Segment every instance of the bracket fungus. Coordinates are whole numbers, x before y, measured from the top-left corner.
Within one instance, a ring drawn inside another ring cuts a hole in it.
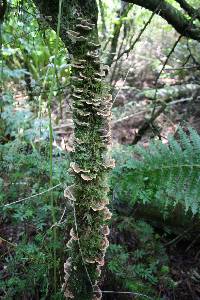
[[[81,32],[81,30],[84,31],[91,31],[92,29],[93,28],[87,25],[79,24],[77,24],[76,27],[76,29],[80,30]]]
[[[66,245],[66,246],[68,249],[72,249],[72,247],[74,239],[71,237],[68,241]]]
[[[108,236],[110,234],[110,230],[108,226],[109,225],[104,225],[102,229],[102,234],[106,236]]]
[[[109,245],[109,241],[105,235],[101,242],[101,247],[100,245],[101,248],[100,249],[105,251],[108,247]]]
[[[88,46],[89,46],[91,50],[95,50],[101,47],[101,46],[102,45],[91,42],[88,42]]]
[[[80,121],[78,119],[74,119],[74,123],[79,126],[88,127],[90,126],[90,124],[86,122]]]
[[[69,38],[72,42],[72,43],[81,42],[85,42],[87,41],[87,37],[85,37],[81,35],[80,34],[80,33],[70,30],[69,31],[68,29],[67,34]]]
[[[80,99],[83,98],[79,95],[73,93],[72,96],[72,97],[76,99]]]
[[[106,206],[103,210],[103,220],[106,221],[111,219],[112,215],[112,214]]]
[[[105,160],[104,165],[105,168],[108,169],[113,169],[115,166],[115,160],[113,159],[107,159],[109,160]]]
[[[99,211],[104,209],[106,205],[110,204],[109,203],[109,200],[107,199],[99,201],[96,203],[94,203],[90,206],[93,211]]]
[[[83,80],[83,79],[79,77],[75,76],[73,76],[71,77],[72,81],[77,82],[81,82],[82,84]]]
[[[75,162],[71,162],[70,165],[70,166],[73,170],[75,173],[90,173],[90,170],[83,169],[78,166]]]
[[[82,110],[77,108],[76,110],[75,108],[75,112],[81,116],[84,117],[88,117],[91,113],[90,112],[86,112]]]
[[[86,67],[81,64],[72,64],[71,66],[74,68],[79,70],[80,68],[81,70],[85,68]]]
[[[91,176],[93,175],[88,176],[90,175],[81,174],[81,178],[85,181],[92,181],[96,176],[95,175]]]
[[[83,25],[93,27],[95,26],[95,24],[90,22],[85,19],[81,18],[83,17],[78,17],[77,20],[79,22]]]
[[[70,238],[67,244],[68,250],[73,259],[72,268],[68,271],[71,275],[67,282],[65,289],[66,295],[75,295],[76,299],[77,288],[74,283],[84,272],[83,257],[89,270],[92,282],[96,284],[101,273],[101,268],[105,263],[104,258],[106,250],[109,244],[108,237],[110,231],[105,222],[110,219],[112,215],[107,206],[109,202],[107,195],[108,190],[107,176],[108,170],[114,166],[114,161],[110,159],[107,153],[108,149],[108,144],[111,143],[111,126],[110,124],[112,99],[110,95],[106,96],[107,92],[106,86],[103,82],[106,71],[101,67],[100,56],[96,27],[92,22],[81,17],[76,18],[77,24],[73,24],[72,29],[67,31],[68,36],[75,45],[73,45],[72,71],[72,90],[71,97],[74,126],[74,146],[75,150],[72,154],[72,160],[70,167],[73,173],[74,183],[73,191],[66,189],[64,196],[70,200],[72,195],[76,198],[75,203],[72,203],[76,214],[76,225],[78,229],[78,236],[73,228],[70,232]],[[87,281],[83,282],[82,291],[85,290],[85,298],[80,293],[77,299],[89,299],[98,300],[102,298],[102,293],[97,286],[92,292]],[[93,297],[89,298],[86,289]],[[81,247],[82,253],[80,253],[79,247]]]
[[[104,266],[105,265],[105,261],[104,258],[96,258],[95,261],[99,264],[97,265]]]
[[[102,298],[102,293],[99,287],[97,286],[93,286],[94,292],[95,294],[92,300],[101,300]]]
[[[77,235],[75,233],[73,228],[71,228],[70,233],[71,238],[74,240],[78,240],[79,239]]]
[[[74,299],[73,293],[69,290],[67,284],[70,277],[71,268],[72,266],[72,261],[70,256],[64,264],[64,274],[65,272],[64,279],[64,284],[62,285],[62,289],[64,292],[65,297],[70,299]]]
[[[88,79],[88,77],[84,75],[82,75],[84,74],[80,72],[79,75],[82,80],[84,79],[84,80]]]
[[[85,258],[85,262],[89,264],[95,264],[97,262],[94,260],[89,258]]]

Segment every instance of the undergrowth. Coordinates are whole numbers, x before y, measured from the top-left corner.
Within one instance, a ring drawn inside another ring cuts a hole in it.
[[[159,206],[163,214],[167,214],[179,204],[183,205],[186,212],[191,211],[193,215],[199,214],[200,210],[200,137],[194,129],[189,128],[189,134],[187,134],[180,128],[178,131],[178,141],[173,136],[169,136],[168,140],[168,144],[163,144],[160,140],[151,142],[147,148],[140,146],[126,148],[122,148],[114,154],[118,163],[112,174],[111,181],[114,191],[122,201],[126,201],[133,206],[136,202],[146,204],[150,203]]]
[[[70,222],[64,198],[63,192],[65,185],[71,184],[71,179],[67,172],[69,165],[69,161],[68,154],[62,151],[57,147],[53,147],[53,157],[52,186],[58,186],[54,189],[49,191],[50,174],[49,155],[49,142],[46,134],[42,134],[46,131],[46,124],[42,119],[40,123],[30,115],[29,119],[23,119],[22,113],[14,112],[11,119],[3,115],[6,131],[0,147],[0,234],[0,298],[8,300],[13,299],[62,299],[61,287],[63,275],[63,262],[66,256],[65,250],[67,222]],[[52,224],[50,193],[51,192],[57,203],[54,208],[57,224]],[[57,273],[57,291],[52,292],[52,285],[53,269],[56,267]],[[8,101],[5,112],[12,114],[13,108],[10,100]],[[55,242],[52,231],[55,226],[57,229],[57,238]],[[52,255],[55,250],[57,254],[57,259]],[[22,201],[18,203],[13,203],[21,199]],[[37,194],[42,194],[35,197],[31,197]],[[61,216],[65,213],[61,221]]]
[[[158,300],[163,299],[160,290],[165,290],[174,288],[176,284],[170,276],[169,259],[164,246],[161,240],[161,236],[155,232],[152,226],[142,220],[136,220],[132,217],[128,216],[119,216],[119,215],[114,218],[113,222],[112,243],[109,248],[107,256],[107,268],[108,272],[107,277],[111,278],[109,283],[114,289],[118,288],[119,291],[128,291],[139,295],[136,299],[146,300],[147,299],[156,299]]]
[[[5,97],[6,107],[2,116],[5,130],[0,147],[0,250],[0,297],[5,300],[16,299],[63,299],[61,288],[63,277],[63,262],[67,255],[65,246],[67,238],[66,234],[69,222],[72,222],[69,209],[65,203],[63,192],[65,185],[69,185],[72,181],[67,172],[69,165],[68,154],[53,146],[52,159],[52,186],[60,185],[51,191],[56,203],[54,208],[57,224],[52,224],[51,211],[52,207],[49,190],[50,172],[49,156],[48,123],[44,120],[36,120],[30,113],[25,120],[22,114],[14,111],[11,98]],[[122,147],[117,151],[113,151],[118,166],[112,171],[110,180],[113,200],[112,205],[115,212],[112,222],[111,243],[107,256],[106,277],[105,281],[109,288],[128,291],[146,295],[155,299],[162,299],[162,295],[157,292],[161,290],[175,288],[177,283],[171,278],[168,255],[162,242],[162,238],[151,225],[144,221],[138,221],[134,217],[121,214],[119,210],[114,209],[119,205],[126,204],[126,210],[138,204],[157,205],[164,217],[180,203],[186,212],[190,210],[195,215],[199,215],[199,202],[200,188],[199,184],[200,154],[200,138],[194,129],[189,129],[189,135],[180,128],[177,141],[174,137],[169,137],[169,144],[164,144],[160,141],[151,142],[149,147]],[[57,291],[52,291],[53,273],[57,269]],[[56,226],[57,230],[57,239],[54,241],[52,229]],[[14,202],[27,197],[29,198],[18,203]],[[39,193],[43,193],[33,198],[29,197]],[[138,299],[147,299],[144,295]],[[56,252],[57,260],[52,254]],[[59,222],[64,211],[63,219]]]

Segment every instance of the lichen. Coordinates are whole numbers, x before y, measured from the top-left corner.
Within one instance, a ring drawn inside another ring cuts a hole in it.
[[[112,217],[107,206],[109,203],[107,196],[108,189],[107,178],[107,171],[114,166],[114,162],[109,157],[107,151],[111,138],[110,128],[111,106],[111,98],[107,93],[103,80],[105,73],[101,67],[99,56],[99,47],[96,28],[90,19],[84,19],[78,18],[78,23],[70,31],[69,37],[75,45],[75,50],[73,53],[72,71],[73,75],[72,80],[72,91],[73,117],[75,129],[74,134],[74,146],[75,150],[72,155],[72,162],[70,166],[73,172],[74,179],[73,198],[76,199],[73,203],[76,216],[77,227],[71,229],[70,234],[71,238],[67,244],[72,260],[72,266],[69,273],[70,275],[65,286],[68,294],[75,295],[75,299],[80,300],[102,299],[100,289],[96,294],[92,285],[96,284],[100,275],[100,269],[105,263],[104,259],[106,250],[109,244],[107,236],[109,235],[109,227],[104,223]],[[66,191],[65,195],[69,197],[69,191]]]

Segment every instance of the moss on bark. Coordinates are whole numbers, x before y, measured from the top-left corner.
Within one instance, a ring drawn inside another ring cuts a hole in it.
[[[73,298],[77,300],[82,300],[101,299],[101,293],[97,285],[100,274],[100,269],[104,264],[104,256],[109,243],[107,237],[109,233],[109,229],[105,222],[111,218],[111,214],[106,206],[108,203],[107,192],[108,194],[107,174],[109,169],[113,167],[114,163],[110,158],[108,149],[111,142],[110,124],[111,112],[111,98],[104,82],[104,72],[100,62],[97,25],[97,6],[95,0],[77,1],[66,0],[63,4],[63,8],[61,32],[61,37],[65,44],[71,54],[72,60],[72,73],[71,84],[72,90],[71,95],[74,126],[74,151],[72,155],[71,171],[74,177],[74,185],[65,189],[65,195],[71,203],[73,207],[74,217],[74,225],[70,232],[71,238],[67,244],[69,252],[69,257],[64,266],[65,272],[65,282],[63,286],[66,298]],[[44,15],[52,17],[51,26],[55,28],[59,1],[43,1],[35,0]]]

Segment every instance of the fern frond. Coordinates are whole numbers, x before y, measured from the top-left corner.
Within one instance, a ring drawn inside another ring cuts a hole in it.
[[[173,136],[169,136],[168,144],[164,144],[160,141],[154,141],[146,148],[139,146],[132,148],[129,155],[120,166],[117,166],[113,172],[112,178],[113,186],[116,182],[116,187],[120,195],[128,197],[134,203],[139,200],[144,203],[154,201],[159,202],[162,206],[173,207],[180,203],[184,205],[186,211],[191,210],[193,214],[200,213],[200,137],[194,129],[190,128],[188,136],[180,127],[178,132],[179,138],[178,142]]]

